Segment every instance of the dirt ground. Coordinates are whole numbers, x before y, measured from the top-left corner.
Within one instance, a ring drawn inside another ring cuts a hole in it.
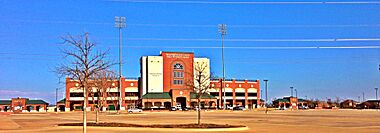
[[[291,111],[279,111],[270,111],[267,115],[260,111],[212,111],[202,112],[202,122],[206,123],[246,125],[250,129],[242,131],[227,131],[230,132],[244,132],[248,133],[255,132],[273,132],[277,133],[286,132],[315,133],[325,133],[329,132],[334,133],[380,133],[380,111],[372,110],[313,110]],[[65,132],[82,132],[81,127],[74,128],[68,127],[58,127],[57,124],[71,122],[82,122],[82,112],[66,112],[64,113],[30,113],[14,114],[0,113],[0,132],[46,132],[56,133]],[[196,112],[192,111],[182,112],[183,111],[169,112],[165,111],[159,112],[152,112],[147,111],[137,114],[122,113],[118,115],[110,112],[100,113],[100,120],[103,122],[116,122],[142,124],[168,124],[172,123],[179,124],[196,122]],[[138,133],[145,132],[200,132],[198,131],[183,131],[179,129],[160,129],[138,128],[88,128],[88,133],[99,132],[134,132]],[[88,121],[94,121],[95,117],[94,113],[88,113]]]

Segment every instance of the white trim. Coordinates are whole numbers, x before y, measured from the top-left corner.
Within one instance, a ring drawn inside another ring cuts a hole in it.
[[[224,88],[223,90],[226,92],[233,92],[233,89],[231,88]]]
[[[236,96],[235,99],[238,100],[245,100],[245,97],[243,96]]]
[[[257,100],[257,97],[249,97],[246,99],[251,100]]]
[[[137,87],[126,87],[125,90],[125,92],[139,92]]]
[[[232,96],[225,96],[225,99],[230,100],[234,99],[233,98]],[[223,96],[222,97],[223,99]]]
[[[255,88],[250,88],[246,91],[249,93],[257,93],[257,89]]]
[[[244,92],[245,94],[245,89],[243,88],[237,88],[236,87],[235,92]]]
[[[126,100],[138,100],[138,96],[127,96],[123,99]]]

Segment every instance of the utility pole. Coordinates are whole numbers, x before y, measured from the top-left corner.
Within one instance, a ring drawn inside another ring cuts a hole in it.
[[[119,110],[123,109],[122,108],[122,90],[121,92],[122,88],[122,79],[121,81],[122,77],[122,28],[125,28],[126,26],[126,19],[125,17],[121,17],[115,16],[115,27],[119,29]]]
[[[378,101],[378,88],[375,88],[376,101],[377,99]]]
[[[218,25],[219,31],[220,35],[221,33],[222,49],[222,71],[223,75],[222,84],[223,95],[224,111],[226,108],[226,103],[225,94],[226,96],[225,92],[226,94],[225,89],[225,70],[224,55],[224,37],[227,33],[227,28],[226,24],[220,24]]]
[[[265,84],[265,97],[266,95],[265,100],[265,104],[264,102],[265,108],[265,113],[268,114],[267,100],[267,88],[268,84],[267,86],[268,80],[266,79],[264,80]]]
[[[294,89],[294,90],[296,94],[296,100],[297,98],[296,104],[297,110],[298,108],[298,100],[297,89]]]

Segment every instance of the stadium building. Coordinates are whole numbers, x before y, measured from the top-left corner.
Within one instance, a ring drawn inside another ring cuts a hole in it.
[[[121,97],[121,110],[131,107],[139,106],[143,108],[154,109],[166,109],[174,106],[178,106],[191,108],[195,106],[196,102],[194,90],[189,87],[187,83],[194,81],[195,66],[199,64],[205,64],[205,74],[210,76],[210,60],[207,58],[198,58],[194,57],[194,53],[188,52],[162,52],[157,56],[142,56],[140,59],[140,69],[141,77],[134,79],[126,78],[122,78],[121,83],[122,88],[120,93],[118,87],[118,80],[110,81],[109,91],[110,91],[116,95],[106,96],[107,102],[103,104],[103,109],[113,109],[119,105],[112,104],[119,100]],[[213,79],[211,78],[206,81],[209,82],[210,88],[207,93],[201,97],[201,107],[206,108],[222,108],[225,104],[230,107],[237,106],[242,106],[248,108],[253,108],[258,105],[260,105],[260,84],[259,80],[252,80],[226,79],[224,82],[225,97],[223,94],[222,79]],[[83,90],[80,89],[78,84],[75,80],[67,78],[66,81],[66,98],[57,103],[61,110],[65,109],[66,111],[73,110],[82,110],[83,102]],[[93,108],[92,98],[89,96],[89,103],[87,103],[90,111],[92,106]],[[226,103],[224,103],[224,98],[226,99]]]
[[[47,109],[48,103],[42,100],[31,100],[27,98],[13,98],[10,100],[0,100],[0,112],[46,112]]]

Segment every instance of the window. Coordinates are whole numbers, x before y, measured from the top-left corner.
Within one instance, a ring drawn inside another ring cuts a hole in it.
[[[70,97],[83,97],[84,96],[83,93],[70,93]]]
[[[219,92],[211,92],[209,93],[213,96],[219,96]]]
[[[183,80],[179,80],[175,79],[174,82],[175,85],[182,85],[183,84]]]
[[[175,71],[174,72],[174,78],[183,78],[183,72]]]
[[[237,92],[236,91],[235,96],[245,96],[245,93]]]
[[[177,63],[173,65],[173,84],[176,85],[183,85],[184,83],[184,69],[182,64],[178,63]]]
[[[179,63],[176,63],[173,67],[174,70],[183,70],[183,65]]]
[[[256,94],[258,93],[248,93],[248,96],[252,97],[251,96],[253,97],[258,95]]]

